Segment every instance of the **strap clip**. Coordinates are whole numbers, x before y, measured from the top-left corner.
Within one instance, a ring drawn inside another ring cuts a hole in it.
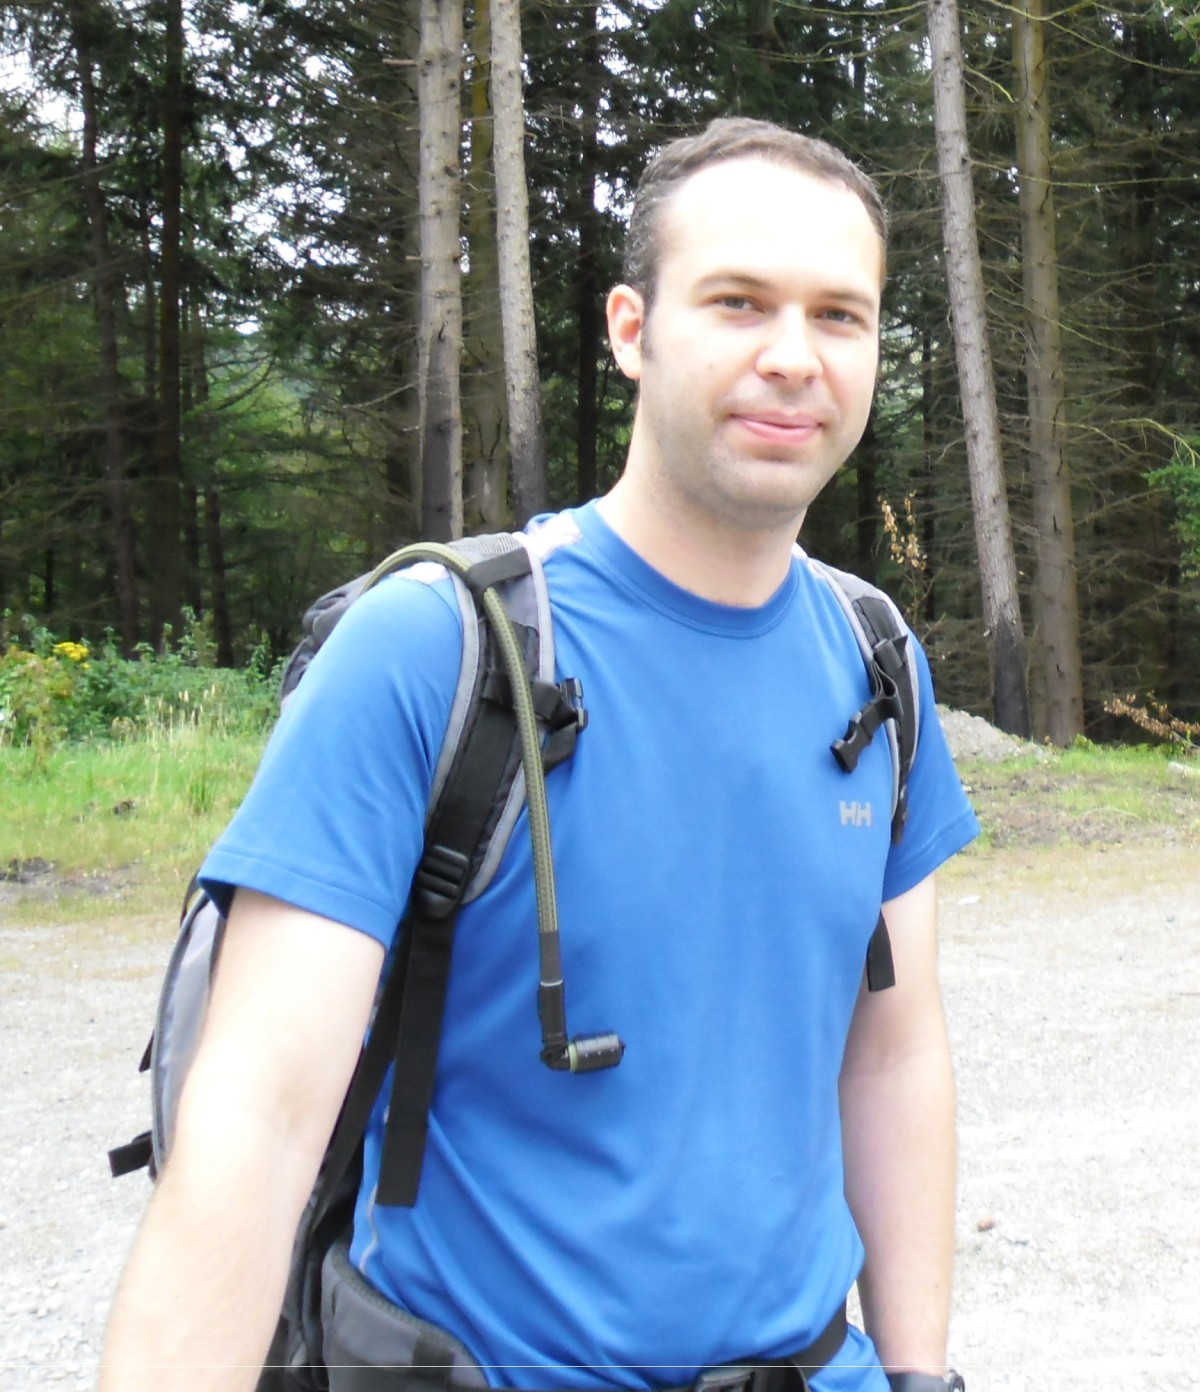
[[[588,713],[584,705],[582,682],[577,677],[566,678],[552,689],[554,695],[553,708],[545,716],[550,732],[543,748],[543,768],[547,772],[573,755],[579,734],[587,727]]]
[[[704,1369],[696,1377],[693,1384],[693,1392],[751,1392],[757,1368],[749,1365],[728,1365]]]
[[[896,680],[877,666],[872,670],[877,682],[877,692],[849,721],[845,736],[830,746],[839,764],[845,772],[853,772],[862,754],[882,724],[889,719],[901,722],[903,709]]]
[[[466,889],[470,867],[469,859],[465,854],[435,843],[426,848],[414,879],[413,898],[422,914],[435,919],[446,917],[456,909]]]

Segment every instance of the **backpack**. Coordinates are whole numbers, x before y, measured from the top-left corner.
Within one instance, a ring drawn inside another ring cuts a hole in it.
[[[304,637],[285,668],[280,699],[286,703],[310,662],[351,604],[388,574],[432,562],[451,576],[463,621],[463,655],[443,746],[435,770],[423,850],[399,942],[384,969],[368,1035],[297,1234],[283,1308],[258,1392],[321,1392],[328,1384],[321,1358],[321,1268],[326,1256],[350,1227],[361,1170],[361,1140],[392,1060],[398,1060],[386,1122],[377,1202],[411,1207],[418,1193],[457,912],[490,883],[523,806],[528,807],[539,925],[538,1011],[542,1030],[541,1059],[551,1068],[581,1072],[618,1065],[625,1047],[616,1033],[571,1038],[567,1029],[544,774],[571,755],[588,719],[579,682],[570,678],[557,682],[548,591],[540,560],[523,533],[404,547],[376,568],[316,600],[304,616]],[[145,1167],[156,1178],[170,1150],[179,1099],[198,1040],[226,925],[216,906],[193,878],[159,997],[153,1032],[139,1067],[151,1075],[152,1128],[108,1154],[114,1177]],[[896,605],[874,586],[802,555],[800,560],[832,590],[850,623],[870,679],[871,696],[830,749],[848,773],[882,725],[886,731],[893,767],[892,838],[899,841],[907,812],[907,780],[917,748],[920,686],[907,653],[907,631]],[[865,959],[869,990],[886,989],[895,979],[886,927],[881,913]]]

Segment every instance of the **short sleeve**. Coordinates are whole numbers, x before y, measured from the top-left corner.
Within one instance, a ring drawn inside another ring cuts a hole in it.
[[[427,801],[458,678],[462,652],[461,620],[448,581],[433,585],[396,575],[353,604],[311,664],[277,724],[248,795],[201,868],[201,881],[225,911],[236,887],[252,888],[390,943],[402,915],[422,847]]]
[[[935,695],[927,656],[915,638],[910,638],[910,653],[918,666],[921,701],[918,749],[909,780],[909,814],[901,841],[891,848],[884,876],[884,900],[890,900],[914,887],[979,834],[979,824],[964,790],[937,713]]]

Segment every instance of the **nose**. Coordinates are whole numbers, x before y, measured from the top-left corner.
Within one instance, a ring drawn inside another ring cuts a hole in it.
[[[814,337],[814,327],[800,308],[788,307],[777,312],[767,325],[767,337],[758,358],[758,370],[762,376],[792,380],[808,380],[821,375],[823,368]]]

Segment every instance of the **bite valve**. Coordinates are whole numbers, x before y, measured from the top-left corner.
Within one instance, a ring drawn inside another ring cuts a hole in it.
[[[615,1067],[621,1062],[625,1048],[623,1041],[614,1032],[591,1036],[580,1036],[557,1047],[542,1049],[542,1060],[555,1071],[588,1072]]]

